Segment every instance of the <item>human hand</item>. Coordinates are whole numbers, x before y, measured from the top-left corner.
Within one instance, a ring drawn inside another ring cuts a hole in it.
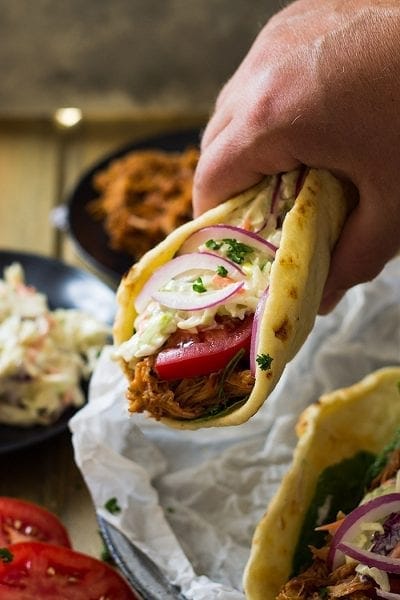
[[[197,214],[256,183],[265,175],[290,170],[301,164],[330,170],[338,176],[352,182],[359,191],[359,202],[349,216],[333,254],[320,312],[328,312],[350,286],[374,278],[400,247],[400,172],[398,154],[400,138],[400,6],[396,0],[298,0],[273,17],[263,29],[239,68],[220,93],[214,113],[207,126],[202,141],[202,151],[195,177],[194,192],[194,209]]]

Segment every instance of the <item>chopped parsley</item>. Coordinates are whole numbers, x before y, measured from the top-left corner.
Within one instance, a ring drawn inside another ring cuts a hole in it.
[[[253,248],[243,243],[236,241],[238,240],[232,239],[227,238],[222,240],[228,247],[226,254],[229,259],[238,264],[242,264],[244,261],[247,255],[253,252]]]
[[[118,501],[116,497],[112,497],[104,504],[104,508],[109,512],[112,514],[117,514],[121,512],[121,508],[118,503]]]
[[[192,286],[192,288],[195,292],[202,293],[206,292],[207,290],[203,283],[202,278],[200,277],[198,277],[194,282]]]
[[[222,265],[219,265],[217,268],[217,274],[222,277],[226,277],[228,273],[227,269]]]
[[[98,530],[98,534],[99,534],[102,546],[100,553],[100,560],[109,564],[115,566],[115,562],[107,546],[102,533],[101,530]]]
[[[4,563],[8,563],[12,562],[13,558],[13,555],[8,548],[4,547],[1,547],[0,550],[0,561]]]
[[[215,251],[220,250],[223,245],[227,245],[226,255],[229,259],[238,264],[242,264],[248,254],[252,253],[254,250],[253,248],[245,244],[234,239],[229,238],[225,238],[221,241],[216,241],[212,239],[206,241],[205,246],[209,249]]]
[[[265,371],[270,369],[273,358],[268,354],[260,354],[256,356],[256,361],[259,366],[261,370]]]
[[[210,249],[213,250],[218,250],[221,248],[222,244],[222,242],[216,242],[216,241],[212,239],[205,241],[205,246]]]

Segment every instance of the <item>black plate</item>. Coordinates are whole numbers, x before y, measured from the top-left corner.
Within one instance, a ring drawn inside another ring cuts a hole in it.
[[[26,282],[46,294],[50,308],[74,308],[87,311],[105,323],[112,324],[115,312],[115,296],[112,290],[93,275],[67,265],[58,260],[33,254],[8,251],[0,251],[0,273],[2,278],[3,268],[14,262],[19,262],[25,270]],[[35,426],[26,428],[12,426],[0,425],[0,454],[6,453],[24,448],[46,440],[66,430],[69,419],[78,410],[70,407],[54,424],[47,426]]]
[[[87,209],[87,204],[98,196],[92,184],[94,175],[106,167],[114,160],[122,157],[132,151],[146,149],[159,149],[167,151],[182,151],[189,146],[198,145],[200,134],[198,129],[168,134],[140,141],[123,147],[108,155],[95,164],[91,169],[85,172],[67,199],[67,223],[70,236],[82,258],[116,285],[124,274],[130,267],[133,261],[132,257],[124,253],[113,251],[109,246],[109,239],[101,221],[93,219]]]
[[[144,554],[140,549],[135,546],[116,528],[98,515],[99,526],[104,541],[116,564],[135,591],[138,592],[143,600],[185,600],[179,589],[171,584],[153,561]]]

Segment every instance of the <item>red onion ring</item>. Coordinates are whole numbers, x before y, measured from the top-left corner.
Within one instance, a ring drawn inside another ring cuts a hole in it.
[[[169,261],[156,270],[152,276],[147,281],[136,298],[135,303],[135,308],[138,313],[143,312],[150,300],[154,297],[154,293],[159,291],[165,284],[178,275],[194,270],[215,271],[220,266],[224,266],[227,270],[228,274],[231,278],[243,280],[245,274],[240,267],[231,261],[223,257],[210,253],[205,252],[201,253],[197,252],[180,256]]]
[[[199,246],[211,239],[217,240],[221,240],[225,238],[233,239],[246,244],[262,252],[274,257],[277,250],[276,246],[254,232],[249,231],[239,227],[227,225],[215,225],[202,228],[190,235],[188,239],[184,242],[179,251],[179,255],[198,250]]]
[[[347,556],[357,561],[363,565],[370,567],[375,567],[388,573],[393,573],[400,574],[400,559],[382,555],[366,550],[360,548],[353,544],[345,542],[340,542],[337,547],[337,548]]]
[[[273,192],[271,201],[270,210],[264,221],[263,225],[255,232],[258,233],[267,227],[272,219],[274,219],[273,229],[277,228],[276,227],[276,221],[278,205],[278,200],[280,193],[282,179],[280,174],[279,176],[278,174],[275,187]]]
[[[349,542],[355,538],[359,533],[361,529],[361,525],[367,521],[372,522],[382,519],[393,512],[400,512],[400,493],[395,492],[377,497],[359,506],[350,513],[344,520],[335,533],[332,539],[328,555],[327,562],[330,570],[334,570],[344,562],[344,555],[340,548],[341,544]]]
[[[282,181],[282,176],[278,174],[276,185],[273,194],[271,202],[271,206],[270,213],[275,216],[276,216],[278,205],[278,200],[280,193]]]
[[[206,309],[223,303],[243,288],[244,282],[235,282],[221,289],[210,292],[206,292],[196,295],[176,294],[176,292],[162,291],[154,292],[151,297],[162,305],[172,309],[179,310],[193,311]]]
[[[256,359],[259,342],[260,332],[260,325],[262,316],[269,293],[269,288],[266,288],[259,300],[255,311],[254,316],[252,327],[251,339],[250,348],[250,369],[253,376],[255,376],[257,363],[256,364]]]

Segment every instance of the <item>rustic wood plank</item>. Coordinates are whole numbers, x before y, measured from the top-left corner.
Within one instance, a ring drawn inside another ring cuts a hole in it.
[[[18,122],[4,122],[0,124],[0,247],[53,255],[57,248],[57,235],[50,221],[50,214],[55,204],[60,201],[60,193],[62,181],[64,140],[52,123],[22,121]],[[92,502],[83,479],[74,462],[70,434],[66,432],[51,440],[15,453],[0,456],[0,466],[2,475],[0,479],[0,494],[30,500],[48,508],[60,517],[68,529],[75,548],[98,557],[102,547]]]
[[[68,529],[74,549],[99,557],[103,546],[100,536],[91,498],[81,475],[73,460],[73,451],[69,431],[53,439],[42,443],[35,447],[22,450],[11,455],[0,455],[0,468],[2,475],[0,479],[0,495],[25,499],[36,503],[47,508],[57,515]]]
[[[50,213],[54,203],[58,174],[58,140],[53,128],[48,123],[29,123],[23,124],[2,123],[0,127],[0,181],[1,191],[0,214],[0,246],[4,249],[14,249],[42,253],[47,255],[52,254],[54,242],[54,231],[48,226]]]

